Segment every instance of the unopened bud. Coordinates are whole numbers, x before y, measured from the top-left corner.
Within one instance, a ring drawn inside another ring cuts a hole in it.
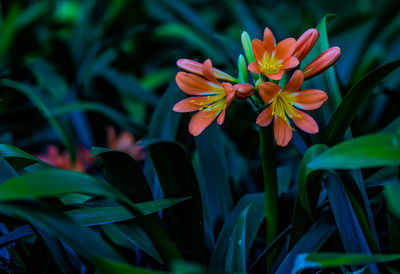
[[[333,47],[331,48],[330,48],[324,52],[304,68],[303,69],[302,71],[304,75],[304,79],[308,79],[315,76],[320,73],[324,71],[336,62],[339,58],[341,54],[340,48],[338,47]]]
[[[319,33],[318,30],[312,28],[303,33],[297,41],[296,44],[295,50],[293,54],[293,56],[297,57],[299,61],[302,61],[308,54],[312,49],[317,41],[319,37]]]
[[[240,99],[245,99],[253,94],[254,90],[254,87],[251,85],[246,83],[244,84],[237,84],[233,86],[233,87],[235,91],[235,97],[239,98]]]

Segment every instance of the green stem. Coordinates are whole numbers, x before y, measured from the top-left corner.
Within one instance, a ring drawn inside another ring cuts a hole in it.
[[[260,134],[260,147],[261,151],[263,175],[265,199],[266,228],[266,243],[267,247],[277,236],[278,224],[278,201],[277,178],[276,169],[275,150],[273,138],[273,126],[267,127],[260,127],[259,136]],[[274,250],[267,258],[267,272],[270,271],[277,254]]]

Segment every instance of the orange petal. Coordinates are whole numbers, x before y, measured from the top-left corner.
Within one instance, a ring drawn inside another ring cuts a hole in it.
[[[116,134],[115,130],[112,126],[108,126],[106,129],[107,133],[107,142],[108,148],[113,149],[115,149],[116,145]]]
[[[283,147],[287,145],[290,141],[292,137],[292,130],[289,124],[282,118],[278,116],[275,116],[274,123],[274,135],[278,146],[282,146]]]
[[[335,63],[339,58],[341,54],[340,48],[338,47],[333,47],[331,48],[330,48],[324,52],[309,64],[302,70],[304,74],[304,78],[307,79],[317,75],[325,70]]]
[[[261,40],[257,39],[254,39],[252,42],[252,49],[254,57],[256,61],[262,61],[264,58],[265,53],[270,54],[270,52],[267,52],[266,48],[265,48],[264,44]]]
[[[285,71],[283,70],[281,70],[277,73],[268,75],[264,75],[273,80],[280,80],[282,77]]]
[[[273,34],[269,28],[265,28],[264,32],[263,39],[264,46],[266,51],[270,53],[273,51],[275,44],[275,39]]]
[[[284,61],[282,65],[282,69],[290,69],[295,67],[299,64],[299,60],[295,57],[291,56],[293,57],[289,57],[286,61]]]
[[[300,70],[296,70],[293,74],[291,78],[287,84],[284,89],[286,91],[298,91],[300,88],[302,84],[304,79],[303,74]]]
[[[264,102],[268,103],[280,92],[282,88],[278,85],[274,83],[270,82],[265,82],[261,84],[259,88],[259,93]]]
[[[308,54],[314,46],[317,41],[319,37],[319,33],[317,29],[311,28],[302,34],[298,40],[297,39],[295,50],[293,54],[293,56],[297,57],[299,61],[302,61]]]
[[[292,118],[293,121],[297,127],[298,127],[305,132],[312,134],[314,134],[318,132],[318,126],[316,122],[311,116],[304,112],[296,109],[294,107],[293,111],[295,114]],[[299,117],[295,117],[299,115],[301,116]]]
[[[271,122],[273,118],[272,111],[272,105],[270,105],[259,114],[257,118],[256,123],[260,126],[264,127],[269,125]]]
[[[177,67],[188,72],[190,72],[198,75],[202,75],[203,64],[189,59],[179,59],[177,62]]]
[[[201,77],[194,74],[187,73],[183,72],[179,72],[176,76],[176,82],[180,89],[186,93],[190,95],[212,95],[222,93],[223,89],[222,85],[218,85],[209,81],[208,81]]]
[[[217,113],[216,112],[213,116],[214,113],[210,111],[204,111],[204,110],[194,114],[189,123],[189,131],[193,136],[197,136],[202,133],[206,127],[208,127],[212,122],[215,118]]]
[[[251,62],[248,66],[248,70],[252,72],[252,73],[261,74],[262,72],[260,71],[258,63],[255,61]]]
[[[308,110],[313,110],[318,108],[328,99],[328,95],[323,91],[321,90],[311,89],[307,89],[297,92],[291,93],[291,96],[295,97],[294,98],[294,106],[301,109]]]
[[[206,59],[203,65],[203,73],[205,77],[205,78],[214,83],[218,84],[218,82],[214,74],[212,63],[210,59]]]
[[[173,111],[178,112],[190,112],[198,110],[201,106],[201,103],[205,103],[205,102],[209,101],[209,96],[199,96],[197,97],[190,97],[182,100],[175,104],[173,108]]]
[[[288,38],[279,42],[276,46],[272,54],[272,59],[274,59],[278,61],[280,60],[283,62],[290,57],[291,57],[295,49],[296,41],[294,38]]]
[[[189,59],[179,59],[177,62],[178,69],[179,68],[188,72],[203,76],[203,64]],[[214,68],[213,69],[214,74],[217,79],[226,81],[235,82],[235,78],[224,72],[218,69]]]

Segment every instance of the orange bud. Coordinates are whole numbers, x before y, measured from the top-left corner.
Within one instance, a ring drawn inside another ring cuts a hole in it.
[[[237,84],[233,86],[233,87],[235,91],[235,97],[241,99],[245,99],[253,94],[254,88],[252,85],[248,84]]]
[[[301,61],[306,57],[313,47],[317,41],[319,37],[319,33],[318,30],[312,28],[303,33],[297,41],[295,50],[293,54],[293,56],[297,57],[299,61]]]
[[[202,76],[204,76],[203,72],[203,68],[204,64],[188,59],[178,59],[177,64],[178,68],[182,69],[182,70]],[[232,82],[237,82],[237,79],[236,79],[228,74],[218,69],[213,68],[213,70],[214,74],[217,79]]]
[[[341,54],[341,52],[340,48],[336,46],[328,49],[320,55],[304,68],[303,69],[302,71],[304,75],[304,79],[307,79],[313,77],[322,72],[328,68],[336,62],[339,58]]]

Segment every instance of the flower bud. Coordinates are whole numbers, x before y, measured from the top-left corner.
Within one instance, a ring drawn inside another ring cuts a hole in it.
[[[302,61],[308,54],[314,46],[317,41],[319,37],[319,33],[318,30],[312,28],[303,33],[297,41],[296,44],[295,50],[293,54],[293,56],[297,57],[299,61]]]
[[[233,87],[235,91],[235,97],[241,99],[245,99],[253,94],[254,88],[252,85],[246,83],[244,84],[237,84],[233,86]]]
[[[304,75],[304,79],[307,79],[313,77],[327,69],[337,61],[341,54],[340,48],[338,47],[332,47],[327,50],[320,55],[304,68],[303,69],[302,71]]]
[[[251,44],[251,40],[249,34],[245,31],[243,31],[241,35],[241,41],[244,52],[248,63],[255,61],[255,59],[252,51]]]
[[[238,58],[238,82],[241,83],[247,83],[248,81],[248,74],[247,67],[245,59],[241,53]]]

